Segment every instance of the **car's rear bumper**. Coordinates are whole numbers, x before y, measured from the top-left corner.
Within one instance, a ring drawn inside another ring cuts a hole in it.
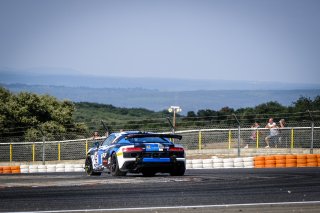
[[[170,172],[174,169],[181,166],[185,166],[185,159],[183,158],[176,159],[168,158],[143,158],[133,161],[126,161],[123,165],[121,169],[122,171],[126,171],[136,173],[138,173],[146,169],[151,170],[155,172],[161,172],[166,173]]]

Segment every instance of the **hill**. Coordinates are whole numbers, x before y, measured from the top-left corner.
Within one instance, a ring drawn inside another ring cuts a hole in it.
[[[166,120],[166,117],[170,116],[168,111],[155,112],[153,111],[141,108],[119,108],[111,105],[83,102],[75,103],[75,107],[76,109],[73,116],[76,121],[85,123],[93,132],[94,128],[100,127],[100,131],[104,132],[103,126],[101,123],[101,119],[105,125],[114,130],[122,129],[123,128],[131,130],[132,129],[141,129],[141,127],[146,126],[150,129],[153,127],[157,127],[158,130],[160,126],[164,126],[165,129],[169,130],[169,125]]]

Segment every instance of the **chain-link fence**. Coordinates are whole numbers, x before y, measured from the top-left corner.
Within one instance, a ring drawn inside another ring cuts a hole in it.
[[[176,131],[176,133],[183,136],[182,141],[174,141],[184,146],[186,150],[223,150],[234,149],[261,150],[269,150],[290,149],[291,154],[294,149],[306,149],[312,151],[320,148],[320,127],[290,127],[279,129],[278,134],[270,138],[268,142],[266,140],[267,136],[270,135],[270,130],[265,128],[240,128],[240,136],[238,128],[220,129],[203,129]],[[1,139],[0,148],[0,161],[4,162],[19,161],[51,161],[84,159],[87,151],[91,147],[96,140],[90,138],[86,139],[67,140],[57,141],[47,141],[43,136],[42,141],[32,142],[6,142],[4,137]],[[98,141],[103,141],[105,137],[103,137]],[[267,144],[270,147],[266,148]]]
[[[183,138],[179,143],[183,145],[186,148],[191,150],[198,149],[228,149],[237,148],[239,144],[241,148],[251,148],[255,149],[266,148],[274,149],[279,148],[320,148],[320,127],[314,127],[313,132],[311,127],[295,127],[293,128],[284,128],[279,131],[278,134],[269,138],[269,145],[266,138],[270,135],[269,129],[263,128],[256,129],[246,128],[240,128],[240,139],[238,136],[238,129],[211,129],[189,130],[176,132],[177,134],[181,134]],[[313,133],[313,147],[312,144],[312,131]]]
[[[76,140],[54,141],[32,142],[24,142],[4,143],[0,143],[0,161],[8,162],[15,161],[50,161],[69,160],[73,160],[84,159],[89,148],[93,146],[94,142],[102,142],[105,138],[104,136],[100,139],[82,139]]]

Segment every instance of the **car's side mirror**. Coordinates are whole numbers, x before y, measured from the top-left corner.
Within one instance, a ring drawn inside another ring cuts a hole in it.
[[[100,144],[99,142],[95,142],[93,146],[96,148],[99,148]]]

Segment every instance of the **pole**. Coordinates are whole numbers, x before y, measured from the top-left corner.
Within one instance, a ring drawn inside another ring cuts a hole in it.
[[[199,130],[198,141],[198,147],[200,151],[202,148],[202,134],[201,130]]]
[[[234,117],[238,124],[238,157],[240,157],[240,139],[241,141],[240,132],[240,123],[235,114],[233,114]]]
[[[86,140],[85,149],[85,153],[87,156],[88,148],[88,140]]]
[[[172,134],[174,134],[174,127],[169,117],[167,117],[167,120],[171,128]]]
[[[240,157],[240,139],[241,141],[240,136],[240,125],[238,125],[238,157]]]
[[[9,152],[10,158],[10,162],[12,162],[13,158],[12,144],[10,142],[9,149],[10,149]]]
[[[42,135],[43,146],[42,147],[42,164],[45,165],[45,136],[43,132],[41,127],[38,127]]]
[[[167,110],[171,113],[173,112],[173,124],[172,133],[175,134],[176,122],[176,113],[177,113],[181,112],[181,108],[178,106],[169,106],[171,107]],[[170,120],[169,123],[171,124]]]
[[[101,120],[101,124],[102,124],[105,130],[105,136],[108,137],[110,133],[109,128],[108,129],[107,124],[106,126],[103,120]]]
[[[43,148],[42,146],[43,150],[41,151],[43,151],[42,160],[42,164],[45,165],[45,136],[42,137],[43,143]]]
[[[259,146],[259,131],[257,128],[256,133],[256,147],[258,150]]]
[[[311,139],[310,150],[310,154],[313,154],[314,137],[314,119],[312,114],[308,109],[307,111],[309,114],[311,121]]]
[[[175,134],[176,122],[176,111],[174,108],[173,113],[173,134]]]
[[[32,157],[34,163],[35,160],[35,143],[33,143],[32,146]]]
[[[295,148],[294,147],[294,130],[292,127],[291,132],[291,149]]]
[[[312,122],[311,125],[311,143],[310,154],[313,154],[313,150],[314,140],[314,122]]]
[[[227,148],[231,149],[231,144],[232,140],[231,142],[232,138],[232,134],[230,129],[229,132],[228,137],[229,147]]]
[[[61,145],[59,141],[58,146],[58,161],[62,160],[61,159]]]

